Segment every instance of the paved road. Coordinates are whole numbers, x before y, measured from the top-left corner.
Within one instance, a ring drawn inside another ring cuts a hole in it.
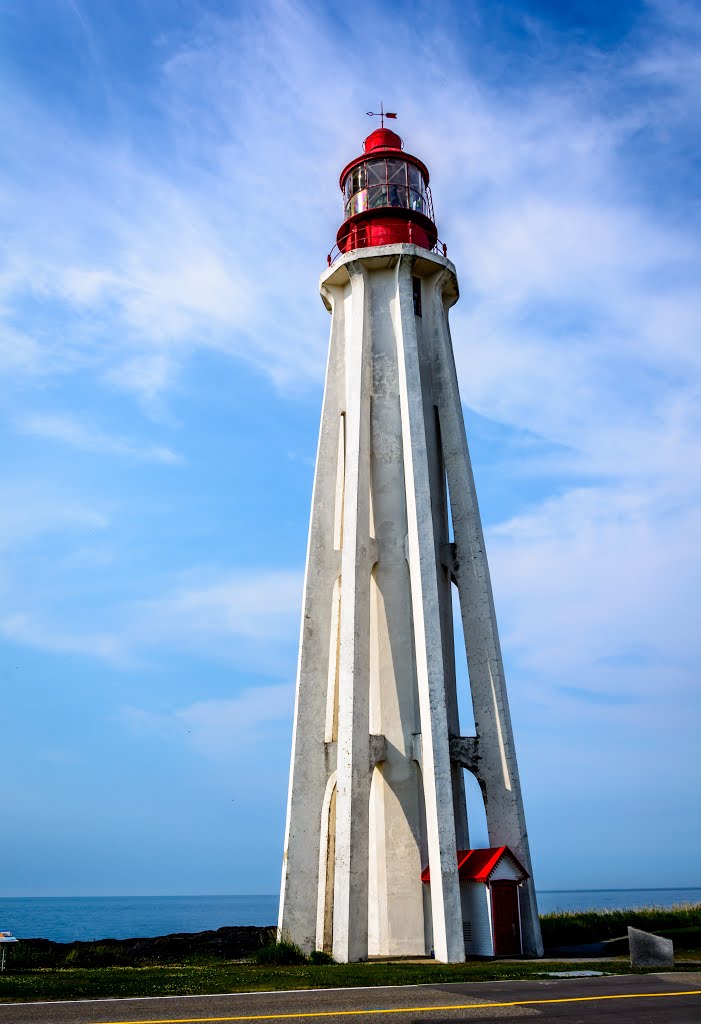
[[[264,993],[245,993],[228,995],[87,1001],[83,1002],[0,1004],[0,1024],[221,1024],[239,1021],[264,1021],[268,1024],[404,1024],[461,1024],[474,1021],[497,1021],[518,1018],[562,1024],[701,1024],[701,972],[603,978],[547,980]]]

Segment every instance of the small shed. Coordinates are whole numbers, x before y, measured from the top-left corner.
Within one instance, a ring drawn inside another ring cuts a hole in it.
[[[518,887],[529,875],[507,845],[495,848],[459,850],[457,854],[466,956],[499,956],[520,955],[522,951],[521,926]],[[421,876],[422,881],[430,888],[430,869],[426,867]]]

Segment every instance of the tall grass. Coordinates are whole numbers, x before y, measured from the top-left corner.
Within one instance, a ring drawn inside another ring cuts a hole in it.
[[[681,930],[692,933],[701,929],[701,903],[681,903],[670,907],[653,906],[648,908],[613,910],[606,909],[587,911],[558,911],[542,915],[540,920],[545,947],[576,945],[601,941],[626,935],[628,926],[655,933],[675,932]]]

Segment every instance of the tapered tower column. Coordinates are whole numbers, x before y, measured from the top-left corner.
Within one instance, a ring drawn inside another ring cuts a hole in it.
[[[322,277],[320,293],[333,318],[313,496],[304,594],[279,930],[306,949],[327,949],[341,962],[377,955],[429,955],[451,963],[465,958],[464,934],[469,915],[458,875],[458,852],[469,844],[462,767],[475,773],[484,791],[491,845],[509,845],[530,875],[530,859],[489,577],[458,392],[447,314],[459,295],[455,269],[438,247],[425,164],[403,152],[400,138],[383,127],[366,139],[364,154],[346,167],[341,178],[347,218],[338,233],[339,255]],[[477,733],[462,735],[457,705],[451,584],[458,586]],[[520,893],[525,945],[535,955],[542,949],[531,878]],[[428,866],[431,888],[420,879]]]
[[[478,777],[484,796],[490,847],[509,846],[530,876],[521,884],[519,896],[524,954],[536,957],[543,953],[530,854],[490,577],[483,534],[460,400],[448,321],[437,316],[438,332],[436,336],[432,362],[455,538],[450,555],[451,574],[457,584],[475,721],[475,737],[454,737],[452,744],[453,758]]]

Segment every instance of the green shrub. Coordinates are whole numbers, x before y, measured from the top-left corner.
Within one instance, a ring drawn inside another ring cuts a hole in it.
[[[20,941],[7,949],[6,958],[6,971],[34,969],[47,966],[49,962],[46,953],[31,947],[25,943]]]
[[[128,965],[134,961],[125,952],[117,947],[100,944],[87,944],[83,946],[76,946],[70,950],[65,959],[65,965],[69,967],[102,967]]]
[[[321,950],[313,950],[308,957],[308,961],[310,964],[317,965],[332,964],[336,963],[333,957],[328,952]]]
[[[283,940],[270,942],[253,953],[249,958],[250,962],[262,965],[290,965],[307,963],[307,959],[301,948],[289,940]]]

